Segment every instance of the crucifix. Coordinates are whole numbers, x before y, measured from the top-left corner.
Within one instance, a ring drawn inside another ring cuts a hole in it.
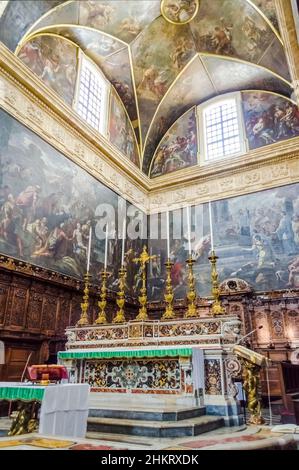
[[[138,299],[141,305],[138,315],[135,320],[144,321],[148,319],[147,310],[147,300],[146,277],[146,266],[149,261],[157,258],[157,255],[150,256],[147,251],[147,247],[143,245],[143,250],[139,258],[133,258],[133,262],[140,265],[142,285]]]

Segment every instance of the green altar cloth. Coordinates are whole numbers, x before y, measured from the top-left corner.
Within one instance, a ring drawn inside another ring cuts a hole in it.
[[[192,355],[192,348],[173,348],[169,349],[131,350],[125,350],[121,351],[117,350],[113,351],[104,351],[98,350],[94,351],[82,350],[64,351],[60,351],[58,354],[59,359],[95,359],[118,358],[141,358],[164,357],[188,357]]]
[[[8,382],[0,382],[0,400],[8,400],[10,401],[15,400],[32,401],[36,400],[37,401],[42,401],[44,395],[45,387],[35,386],[29,386],[31,385],[26,386],[22,385],[18,386],[17,383],[12,384]]]

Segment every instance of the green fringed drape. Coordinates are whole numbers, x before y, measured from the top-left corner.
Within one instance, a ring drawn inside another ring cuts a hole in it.
[[[23,387],[25,386],[17,387],[10,387],[0,386],[0,400],[15,400],[32,401],[36,400],[37,401],[42,401],[44,393],[44,388],[36,387]]]
[[[188,357],[192,355],[192,348],[173,348],[171,349],[160,349],[138,350],[118,351],[120,350],[110,351],[67,351],[59,352],[58,355],[59,359],[88,359],[129,358],[151,358],[174,357]]]

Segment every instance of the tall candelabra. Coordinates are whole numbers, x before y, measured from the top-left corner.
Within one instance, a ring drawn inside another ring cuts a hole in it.
[[[133,260],[136,264],[140,264],[142,286],[140,290],[140,294],[138,298],[140,305],[139,312],[136,318],[136,320],[140,321],[144,321],[148,319],[147,308],[147,299],[146,276],[146,266],[149,261],[157,258],[157,255],[150,256],[147,251],[147,246],[145,245],[141,254],[139,258],[134,258]]]
[[[122,266],[119,271],[119,290],[117,294],[117,299],[116,301],[119,308],[114,319],[113,318],[113,323],[122,323],[126,322],[126,320],[124,312],[125,298],[125,281],[127,272],[124,266]]]
[[[164,313],[162,317],[162,320],[172,319],[176,317],[175,316],[173,308],[173,304],[174,296],[171,278],[171,272],[173,264],[170,260],[169,258],[166,263],[165,263],[167,276],[166,277],[166,287],[164,297],[166,304],[165,312]]]
[[[218,258],[216,255],[214,250],[213,250],[209,259],[211,263],[211,273],[212,291],[212,295],[214,299],[214,301],[212,305],[212,314],[213,316],[225,314],[225,310],[222,305],[220,298],[220,293],[218,277],[217,266],[217,262]]]
[[[100,291],[100,300],[98,301],[99,313],[97,319],[95,320],[95,324],[99,325],[108,323],[106,315],[107,295],[107,284],[108,272],[104,269],[102,272],[102,285]]]
[[[81,316],[79,320],[76,325],[77,326],[85,326],[89,324],[88,317],[89,297],[89,296],[90,281],[91,277],[88,271],[84,276],[84,290],[83,301],[81,304]]]
[[[188,267],[188,291],[187,293],[188,307],[187,311],[185,315],[186,318],[193,318],[198,316],[197,312],[196,303],[196,299],[195,280],[193,270],[193,265],[195,261],[192,257],[191,253],[190,255],[186,262]]]

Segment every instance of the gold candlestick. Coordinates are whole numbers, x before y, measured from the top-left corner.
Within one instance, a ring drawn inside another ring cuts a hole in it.
[[[195,287],[195,280],[193,270],[193,265],[195,261],[192,257],[191,253],[190,256],[187,260],[186,262],[188,267],[188,290],[187,295],[188,303],[188,307],[187,311],[185,315],[185,318],[193,318],[198,316],[196,306],[196,296],[197,298]]]
[[[218,258],[216,255],[214,250],[213,250],[209,259],[211,263],[211,273],[212,291],[212,295],[214,299],[214,301],[212,307],[212,314],[213,316],[225,314],[225,310],[221,304],[218,277],[217,266],[216,268]]]
[[[124,266],[122,266],[119,271],[119,290],[117,294],[117,299],[116,301],[119,308],[115,317],[113,320],[113,323],[122,323],[126,322],[125,313],[124,315],[125,295],[125,281],[127,272]]]
[[[141,254],[139,258],[134,258],[133,260],[136,264],[140,263],[142,272],[141,277],[142,281],[142,285],[138,299],[141,306],[139,310],[139,313],[135,320],[140,321],[144,321],[148,319],[147,308],[147,300],[146,277],[146,265],[150,260],[158,258],[156,255],[150,256],[147,251],[147,247],[145,245]]]
[[[107,284],[108,272],[104,269],[101,275],[102,277],[102,285],[100,291],[100,301],[98,301],[99,313],[97,319],[95,320],[95,324],[99,325],[108,323],[106,315],[107,295]]]
[[[165,263],[167,276],[166,279],[166,288],[165,292],[164,297],[166,304],[165,312],[164,313],[162,317],[162,320],[166,320],[175,318],[173,307],[174,294],[173,291],[171,277],[171,272],[173,264],[170,260],[169,258],[166,263]]]
[[[88,271],[84,276],[84,290],[83,301],[81,304],[81,312],[82,310],[81,316],[79,320],[76,325],[77,326],[86,326],[89,324],[88,317],[89,297],[89,293],[90,281],[91,277]]]

